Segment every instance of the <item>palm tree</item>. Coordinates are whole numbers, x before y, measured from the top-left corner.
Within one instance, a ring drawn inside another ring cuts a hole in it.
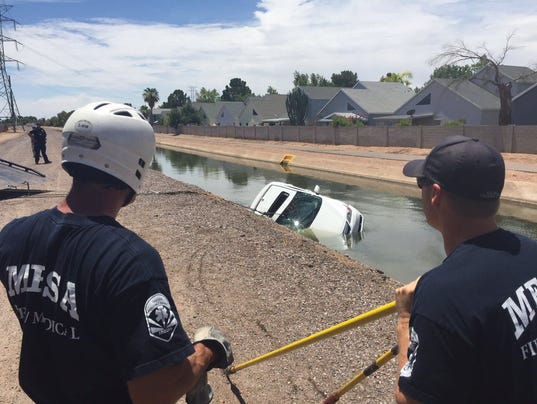
[[[146,88],[143,93],[143,97],[144,101],[148,104],[150,111],[149,121],[152,125],[153,121],[153,109],[155,105],[159,100],[159,95],[158,91],[154,88]]]

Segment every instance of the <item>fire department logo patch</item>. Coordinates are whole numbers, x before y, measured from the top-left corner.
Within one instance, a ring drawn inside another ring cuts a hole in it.
[[[178,323],[178,321],[173,311],[167,298],[162,293],[157,293],[147,300],[144,308],[146,321],[150,336],[166,342],[170,342]]]

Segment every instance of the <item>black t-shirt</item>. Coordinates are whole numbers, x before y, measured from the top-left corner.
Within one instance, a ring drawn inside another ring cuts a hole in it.
[[[41,144],[45,144],[46,142],[46,132],[44,129],[40,127],[36,127],[30,131],[30,135],[32,133],[34,142]]]
[[[36,403],[131,403],[126,385],[127,381],[182,361],[193,352],[193,348],[182,326],[170,292],[167,277],[160,257],[156,250],[132,232],[109,217],[87,217],[71,214],[63,214],[56,209],[50,209],[26,218],[18,219],[5,226],[0,235],[0,276],[23,331],[19,373],[21,387]]]
[[[500,229],[461,244],[447,257],[441,265],[421,277],[416,288],[410,326],[409,360],[401,372],[399,383],[401,391],[413,398],[426,403],[537,403],[537,397],[537,263],[537,243],[533,240]]]

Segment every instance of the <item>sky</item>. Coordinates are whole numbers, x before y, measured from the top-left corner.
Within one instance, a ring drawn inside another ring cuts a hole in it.
[[[461,40],[469,47],[477,49],[484,45],[493,55],[501,55],[509,34],[514,48],[508,52],[503,64],[537,67],[537,0],[407,0],[403,2],[394,0],[152,0],[0,0],[6,67],[20,115],[48,118],[62,111],[70,111],[93,101],[106,100],[131,104],[137,108],[144,104],[142,95],[145,88],[157,88],[161,104],[178,88],[191,97],[203,87],[221,93],[233,78],[242,78],[256,95],[264,95],[269,86],[286,95],[293,87],[293,72],[314,73],[330,79],[331,75],[346,70],[354,71],[362,81],[377,81],[388,72],[409,72],[413,74],[412,87],[423,86],[437,66],[429,62],[447,46]]]

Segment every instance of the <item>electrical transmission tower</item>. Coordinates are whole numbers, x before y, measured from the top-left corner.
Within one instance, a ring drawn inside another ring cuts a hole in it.
[[[6,63],[16,62],[18,68],[21,62],[11,58],[6,55],[4,49],[4,43],[9,42],[13,42],[17,48],[20,43],[17,41],[4,35],[4,23],[12,23],[15,30],[18,22],[7,16],[7,12],[12,6],[10,5],[0,4],[0,81],[0,118],[9,120],[11,123],[14,131],[16,130],[17,120],[20,114],[18,109],[12,89],[10,76],[7,74]]]
[[[191,102],[195,102],[196,101],[195,96],[196,98],[196,91],[197,87],[193,86],[190,86],[189,88],[190,92],[190,98]]]

